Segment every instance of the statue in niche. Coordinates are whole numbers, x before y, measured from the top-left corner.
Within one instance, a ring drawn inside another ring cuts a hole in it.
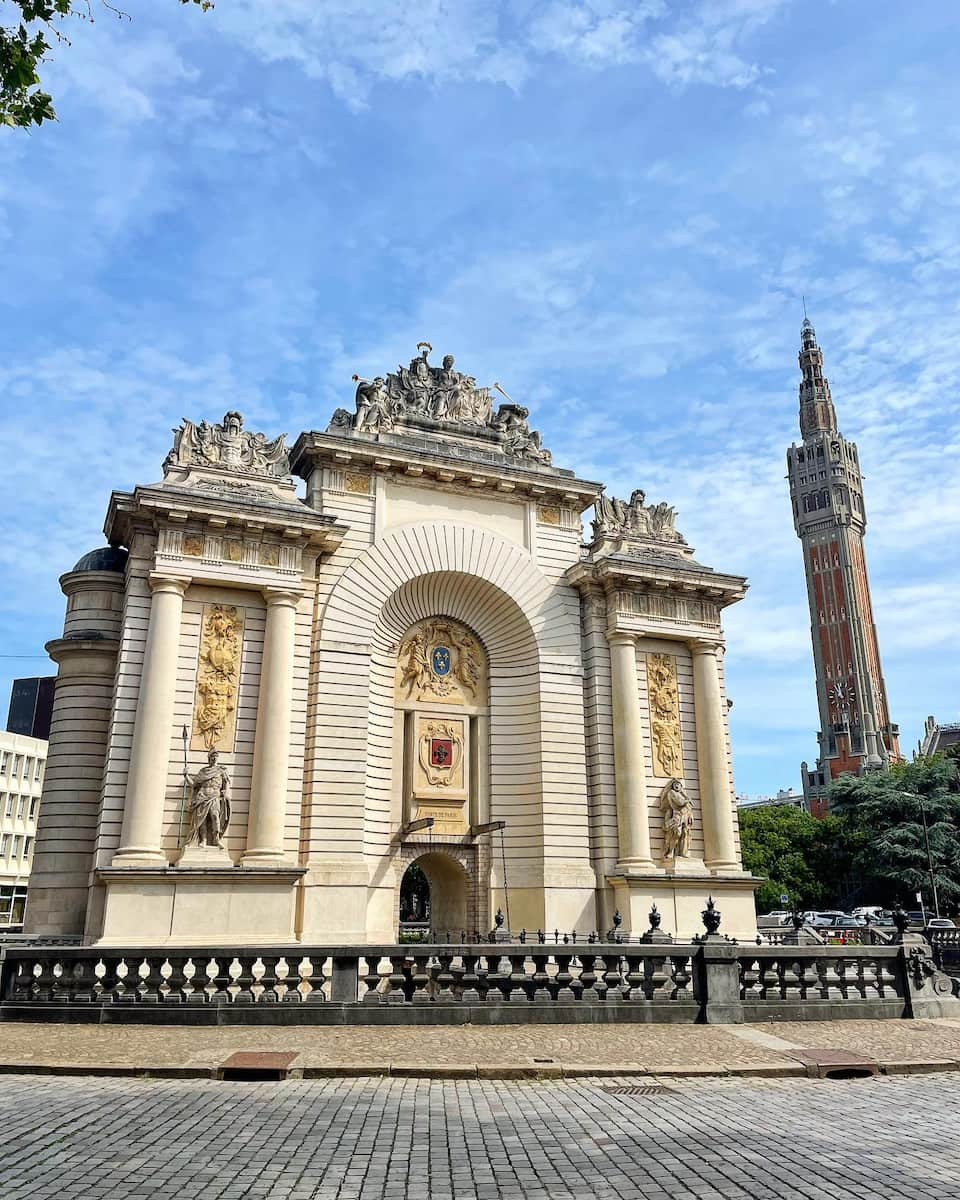
[[[208,764],[192,776],[185,770],[184,777],[191,794],[188,803],[190,819],[190,832],[186,844],[223,848],[222,839],[228,826],[231,814],[230,797],[230,777],[226,767],[220,764],[217,750],[213,749],[208,753]]]
[[[694,821],[693,807],[682,780],[674,777],[666,784],[661,793],[659,805],[664,821],[664,857],[687,857],[689,853],[689,843]]]

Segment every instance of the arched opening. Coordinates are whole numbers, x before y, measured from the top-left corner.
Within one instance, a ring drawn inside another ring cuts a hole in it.
[[[465,930],[467,926],[469,878],[464,867],[449,855],[441,852],[427,852],[409,865],[403,875],[400,890],[400,930],[426,927],[434,933],[442,933]],[[413,919],[410,914],[419,914]]]
[[[399,916],[401,933],[429,927],[431,912],[429,883],[421,867],[414,862],[408,867],[403,876],[400,889]]]

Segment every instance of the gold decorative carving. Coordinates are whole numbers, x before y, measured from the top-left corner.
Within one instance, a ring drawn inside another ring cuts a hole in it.
[[[345,489],[347,493],[368,494],[370,490],[369,483],[369,476],[360,474],[347,473],[345,477]]]
[[[186,534],[183,538],[183,554],[190,556],[199,557],[203,555],[204,540],[202,535],[192,534]]]
[[[223,541],[223,556],[226,561],[237,562],[241,561],[243,556],[243,545],[241,541],[233,539]]]
[[[422,732],[418,744],[418,756],[427,784],[433,788],[462,787],[462,773],[460,769],[463,758],[463,722],[427,721],[421,727]]]
[[[268,566],[277,566],[279,562],[279,546],[268,543],[261,546],[260,551],[260,564]]]
[[[676,664],[676,658],[671,654],[646,654],[649,705],[654,775],[663,778],[675,778],[682,779],[683,771],[679,699]]]
[[[418,623],[402,642],[398,653],[397,686],[398,700],[439,701],[457,704],[483,704],[486,690],[486,656],[479,642],[466,627],[451,619],[437,618]]]
[[[537,510],[537,518],[539,523],[554,526],[559,526],[560,522],[560,509],[556,507],[540,505]]]
[[[229,751],[233,749],[235,731],[237,695],[242,647],[243,613],[236,607],[218,604],[207,604],[203,609],[194,711],[192,749],[215,749]]]

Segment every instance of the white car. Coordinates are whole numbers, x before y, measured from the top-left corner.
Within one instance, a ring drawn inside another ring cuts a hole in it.
[[[938,918],[934,917],[927,920],[927,928],[938,929],[951,929],[956,928],[955,921],[945,918]]]

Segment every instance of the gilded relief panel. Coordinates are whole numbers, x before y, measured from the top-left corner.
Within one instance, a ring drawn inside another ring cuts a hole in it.
[[[486,702],[487,684],[486,656],[479,642],[466,627],[451,619],[435,618],[420,622],[410,630],[399,648],[396,681],[396,698],[401,702],[481,706]]]
[[[649,711],[654,775],[663,778],[683,779],[682,744],[676,658],[671,654],[648,653],[646,657]]]
[[[231,752],[234,747],[237,702],[243,635],[243,611],[237,607],[221,604],[206,604],[203,609],[193,719],[191,748]]]

